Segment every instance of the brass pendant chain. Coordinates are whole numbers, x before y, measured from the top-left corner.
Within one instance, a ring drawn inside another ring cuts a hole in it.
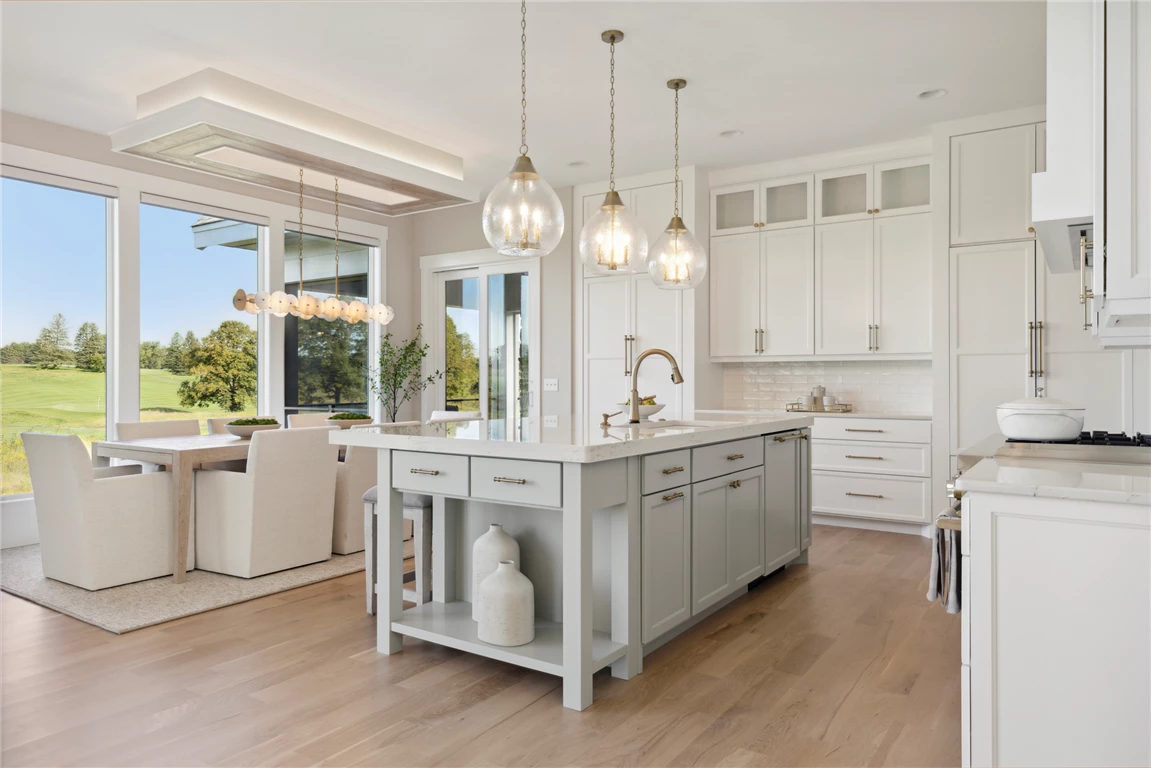
[[[679,205],[679,184],[678,167],[679,159],[678,140],[679,136],[678,131],[679,97],[679,90],[678,86],[675,90],[674,133],[675,153],[675,159],[674,164],[675,168],[674,177],[674,214],[677,218],[680,214]]]
[[[529,153],[526,138],[526,0],[521,0],[521,141],[520,150],[521,156],[525,156]]]
[[[304,172],[302,168],[299,169],[299,230],[298,245],[299,277],[297,297],[302,299],[302,288],[304,280],[303,255],[303,245],[304,233],[303,226],[304,204]]]
[[[338,178],[335,178],[334,194],[335,214],[335,296],[338,301],[339,295],[339,200],[339,193]]]
[[[615,116],[614,109],[615,83],[614,68],[615,36],[612,34],[610,45],[610,160],[609,183],[609,190],[615,191],[614,171],[615,167],[615,153],[614,122]]]

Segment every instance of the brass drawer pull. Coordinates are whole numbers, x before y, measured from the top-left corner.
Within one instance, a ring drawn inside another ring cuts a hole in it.
[[[521,485],[526,485],[527,481],[526,479],[516,479],[496,476],[492,478],[494,482]]]
[[[795,439],[809,439],[806,433],[794,433],[789,435],[775,436],[773,439],[777,442],[783,442]]]
[[[677,492],[662,496],[663,501],[671,501],[684,496],[684,492]]]
[[[745,458],[744,454],[740,453],[741,454],[731,454],[726,457],[728,461],[733,461],[740,460]]]
[[[861,493],[847,492],[846,491],[845,495],[855,497],[873,498],[880,499],[885,497],[882,495]]]
[[[870,433],[882,433],[885,431],[881,429],[872,429],[850,428],[845,428],[844,431],[847,432]]]
[[[413,468],[409,470],[411,474],[427,475],[432,476],[437,476],[441,473],[437,470],[432,470]]]
[[[873,456],[851,455],[845,455],[845,458],[850,459],[873,460],[884,460],[884,457],[880,456]]]
[[[741,487],[741,481],[739,480],[735,480],[731,482],[730,481],[729,486],[732,488],[737,489]]]
[[[679,466],[681,467],[676,467],[666,468],[662,470],[662,474],[669,475],[676,473],[685,471],[685,467]]]

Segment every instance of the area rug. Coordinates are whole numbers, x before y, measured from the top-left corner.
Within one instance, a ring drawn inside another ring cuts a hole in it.
[[[101,590],[93,592],[46,578],[42,571],[39,544],[0,550],[0,589],[111,632],[119,634],[365,570],[363,552],[347,555],[334,555],[328,561],[250,579],[245,579],[196,570],[190,571],[184,584],[176,584],[170,576]]]

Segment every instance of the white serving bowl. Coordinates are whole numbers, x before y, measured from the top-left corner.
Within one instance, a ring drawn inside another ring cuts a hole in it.
[[[249,438],[256,432],[266,430],[273,430],[281,428],[279,424],[271,425],[235,425],[229,424],[224,426],[228,432],[234,436],[242,438]]]
[[[1028,397],[1002,404],[996,408],[997,420],[1002,434],[1008,439],[1037,441],[1070,440],[1076,438],[1082,431],[1085,415],[1085,409],[1063,400],[1043,397]]]
[[[326,419],[325,423],[329,426],[339,427],[341,429],[349,429],[353,426],[372,424],[372,417],[365,417],[361,419]]]
[[[659,412],[665,408],[667,404],[657,404],[655,405],[640,405],[639,409],[641,421],[649,419],[653,415]],[[621,408],[625,416],[630,414],[631,410],[631,406],[623,403],[616,404]]]

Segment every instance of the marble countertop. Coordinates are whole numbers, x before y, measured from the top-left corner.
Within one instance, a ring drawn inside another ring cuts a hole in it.
[[[1151,506],[1151,466],[999,458],[986,458],[962,474],[956,481],[957,489],[969,493],[982,492],[1048,498],[1108,502]]]
[[[604,430],[598,429],[584,439],[565,442],[517,442],[502,440],[480,439],[487,427],[487,421],[450,422],[421,426],[406,434],[372,426],[330,433],[330,441],[340,445],[476,456],[582,463],[589,463],[625,457],[657,453],[810,427],[814,421],[809,414],[757,414],[753,416],[711,421],[686,421],[648,422],[634,426],[625,424]]]
[[[723,420],[727,417],[736,416],[744,416],[767,415],[771,414],[802,415],[824,418],[859,418],[912,420],[931,421],[933,417],[929,414],[911,414],[879,411],[855,410],[847,413],[825,412],[795,412],[773,411],[731,410],[697,410],[696,413],[699,418],[703,418]]]

